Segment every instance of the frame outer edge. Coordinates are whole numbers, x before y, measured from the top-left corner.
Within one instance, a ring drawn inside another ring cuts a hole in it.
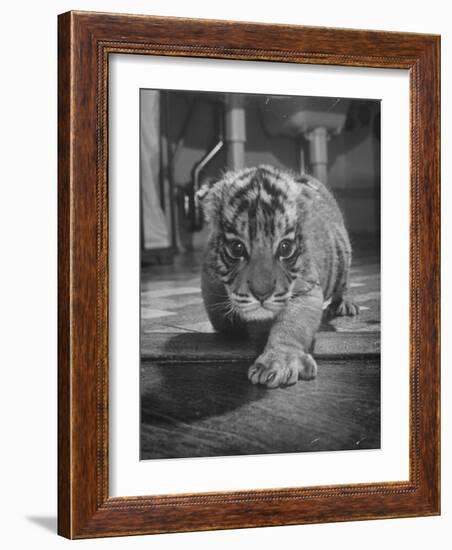
[[[375,507],[370,516],[359,510],[367,501],[364,495],[337,502],[340,507],[357,506],[353,514],[342,515],[322,498],[311,501],[317,508],[316,516],[305,516],[296,502],[279,504],[269,498],[260,504],[250,497],[234,504],[214,504],[209,496],[203,505],[190,496],[186,507],[176,502],[163,506],[151,504],[140,510],[125,498],[119,508],[111,509],[100,485],[103,478],[95,464],[99,451],[103,457],[98,438],[100,413],[101,404],[93,382],[99,377],[98,356],[99,342],[94,342],[95,324],[105,312],[102,306],[93,313],[102,288],[95,276],[104,255],[96,266],[96,245],[102,213],[94,213],[96,201],[95,151],[99,149],[99,127],[93,119],[98,99],[96,89],[97,58],[96,47],[101,41],[119,32],[133,37],[139,25],[125,24],[126,16],[70,12],[59,16],[59,166],[59,279],[59,481],[58,533],[68,538],[80,538],[104,536],[294,524],[355,519],[369,519],[439,514],[439,271],[439,221],[431,218],[439,209],[439,113],[437,104],[439,85],[439,37],[428,35],[410,36],[353,30],[348,36],[362,36],[378,45],[378,37],[386,46],[375,66],[407,67],[408,55],[413,55],[420,70],[421,87],[418,98],[422,115],[415,119],[420,131],[420,142],[416,149],[419,160],[418,187],[433,194],[420,200],[418,229],[426,227],[426,235],[421,236],[419,251],[422,258],[420,281],[429,287],[421,293],[421,307],[425,307],[430,298],[427,320],[431,325],[420,323],[422,339],[418,344],[425,373],[421,373],[421,390],[420,410],[424,404],[433,415],[422,414],[419,429],[421,435],[420,454],[421,484],[417,492],[395,491],[373,496]],[[197,42],[176,54],[166,40],[161,55],[204,56]],[[152,29],[160,36],[171,18],[149,18],[149,26],[145,24],[144,46]],[[238,53],[224,53],[215,42],[219,40],[212,34],[206,43],[212,44],[208,57],[235,57]],[[329,53],[327,63],[356,66],[364,64],[347,57],[341,58]],[[212,32],[213,21],[191,19],[186,33],[195,27]],[[331,37],[342,30],[312,28],[308,31],[316,36],[319,50],[323,51],[323,37],[318,34],[327,30]],[[394,47],[403,51],[402,60],[388,60]],[[245,45],[249,40],[245,23],[238,23]],[[242,58],[252,59],[258,50],[246,50]],[[424,158],[421,154],[423,143],[431,146]],[[392,46],[399,36],[403,38],[400,46]],[[242,516],[251,512],[257,515],[252,519]],[[190,42],[190,34],[184,34],[183,41]],[[297,48],[304,52],[305,39]],[[315,54],[307,53],[305,63]],[[115,21],[114,29],[107,20]],[[143,34],[143,18],[139,23]],[[295,56],[288,52],[288,59]]]
[[[70,276],[71,218],[71,133],[72,86],[71,81],[71,48],[72,20],[70,12],[58,16],[58,530],[58,534],[71,539],[72,533],[72,478],[71,441],[72,437],[70,396],[71,390],[71,346],[70,342],[71,320],[70,308],[71,304]]]
[[[410,292],[417,297],[411,305],[415,326],[410,345],[412,352],[411,363],[416,366],[417,377],[413,389],[416,395],[417,409],[415,413],[416,423],[414,427],[417,459],[416,483],[419,487],[421,501],[424,508],[430,515],[440,515],[440,286],[440,133],[439,90],[440,83],[439,60],[440,37],[434,35],[413,68],[416,85],[411,89],[414,126],[413,145],[416,149],[413,163],[414,179],[411,183],[412,217],[410,236],[415,255],[410,266],[411,280]]]
[[[423,463],[427,494],[432,513],[440,515],[440,444],[440,324],[440,172],[440,37],[434,37],[430,47],[426,50],[422,75],[422,84],[425,90],[422,96],[421,115],[424,119],[422,127],[423,133],[422,151],[426,151],[426,157],[423,162],[422,183],[423,187],[421,195],[424,200],[420,232],[422,261],[422,285],[428,288],[421,294],[423,311],[428,313],[430,326],[423,326],[421,346],[425,348],[421,353],[424,363],[421,369],[428,380],[424,379],[425,395],[425,402],[431,404],[430,415],[422,415],[424,433],[428,439],[429,447],[424,449]]]
[[[435,68],[438,80],[436,90],[436,95],[438,108],[437,119],[437,134],[436,138],[437,156],[437,166],[436,177],[438,181],[438,194],[439,192],[438,202],[439,214],[440,218],[438,222],[438,248],[439,252],[438,265],[438,273],[437,282],[439,295],[437,308],[438,338],[437,344],[438,356],[438,383],[437,408],[437,418],[436,418],[438,434],[438,442],[437,446],[438,460],[437,484],[438,484],[437,496],[438,500],[437,505],[437,513],[441,516],[441,420],[441,294],[441,222],[440,224],[441,216],[441,36],[438,36],[436,42],[436,54],[437,56]]]

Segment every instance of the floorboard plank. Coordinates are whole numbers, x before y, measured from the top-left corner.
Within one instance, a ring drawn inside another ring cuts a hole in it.
[[[263,346],[263,340],[249,338],[243,339],[234,338],[214,333],[156,333],[142,335],[141,343],[141,355],[142,361],[165,359],[170,360],[192,360],[196,359],[233,360],[254,359],[259,353]],[[366,356],[375,357],[380,354],[380,332],[349,333],[323,332],[317,335],[314,353],[317,358],[361,357]]]

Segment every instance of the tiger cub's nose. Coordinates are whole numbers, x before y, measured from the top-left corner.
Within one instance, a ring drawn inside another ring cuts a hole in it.
[[[257,277],[254,281],[250,280],[248,282],[249,288],[254,297],[262,303],[271,296],[273,292],[275,287],[276,281],[262,279]]]

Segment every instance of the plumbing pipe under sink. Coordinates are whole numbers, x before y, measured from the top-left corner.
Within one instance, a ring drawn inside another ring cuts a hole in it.
[[[262,97],[259,102],[263,125],[270,136],[284,135],[288,137],[303,138],[307,140],[309,144],[310,162],[312,174],[322,182],[327,183],[328,154],[328,141],[331,135],[339,134],[344,126],[350,102],[348,99],[334,98],[299,97]]]
[[[227,165],[229,169],[237,170],[244,167],[245,163],[246,119],[244,104],[244,97],[240,94],[227,94],[224,99],[224,106],[218,105],[220,115],[219,120],[218,141],[193,168],[192,175],[192,187],[186,198],[188,202],[186,209],[186,215],[190,221],[190,231],[197,231],[201,230],[203,226],[203,221],[198,193],[200,189],[201,178],[201,174],[204,169],[226,144]]]
[[[225,136],[227,156],[227,165],[229,169],[237,170],[244,167],[245,163],[246,122],[246,115],[244,105],[245,99],[242,94],[227,94],[225,98]]]

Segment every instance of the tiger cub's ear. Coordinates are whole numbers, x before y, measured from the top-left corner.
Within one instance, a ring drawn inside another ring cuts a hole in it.
[[[302,221],[306,220],[315,206],[315,202],[319,195],[318,186],[315,181],[311,181],[302,177],[297,179],[297,183],[301,183],[299,190],[297,198],[297,203],[298,219]]]
[[[210,181],[204,181],[196,193],[196,196],[199,201],[202,202],[210,190],[212,186],[212,182]]]
[[[214,181],[210,180],[203,183],[200,188],[196,193],[196,199],[201,205],[204,217],[208,223],[214,223],[218,218],[222,198],[224,181],[222,180],[218,180]]]

